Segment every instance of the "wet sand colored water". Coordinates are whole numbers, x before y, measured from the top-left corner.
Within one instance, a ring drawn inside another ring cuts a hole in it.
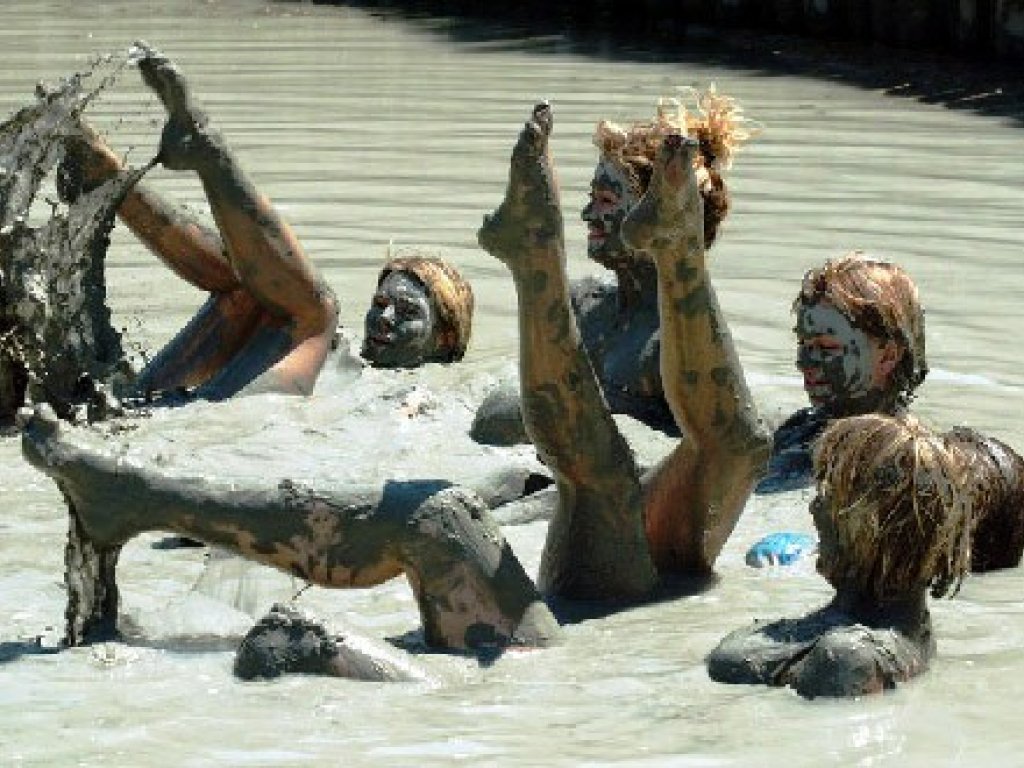
[[[543,96],[559,110],[553,148],[561,174],[571,272],[586,275],[584,228],[571,214],[583,204],[595,154],[588,141],[596,119],[642,116],[673,86],[715,82],[769,128],[737,161],[730,177],[736,205],[714,250],[711,268],[754,392],[767,416],[788,411],[804,401],[793,365],[791,301],[803,270],[854,246],[877,251],[900,261],[917,280],[927,311],[930,375],[914,409],[940,428],[962,422],[1024,448],[1024,420],[1017,415],[1024,382],[1014,345],[1021,331],[1024,174],[1020,121],[885,96],[877,89],[737,64],[598,50],[558,37],[448,35],[433,22],[386,21],[346,8],[229,0],[215,3],[133,4],[12,3],[4,7],[5,44],[0,50],[0,114],[26,104],[35,81],[80,69],[88,56],[146,38],[177,59],[256,181],[288,218],[342,301],[342,322],[356,335],[388,241],[445,250],[474,284],[478,306],[472,345],[461,367],[399,374],[385,417],[372,399],[373,382],[349,369],[330,369],[308,404],[271,396],[154,419],[170,460],[183,454],[229,474],[268,462],[268,434],[309,479],[332,475],[348,444],[357,442],[368,470],[387,477],[421,472],[422,436],[432,414],[396,417],[413,386],[421,403],[453,391],[446,425],[469,424],[471,406],[494,379],[511,373],[516,331],[510,278],[474,246],[479,219],[500,200],[512,142],[530,105]],[[14,765],[298,765],[327,761],[362,765],[439,763],[693,765],[1013,765],[1024,746],[1017,727],[1015,682],[1024,672],[1024,577],[1020,570],[968,578],[956,599],[932,603],[939,652],[928,674],[891,695],[857,702],[804,702],[788,691],[716,685],[708,677],[702,659],[725,633],[753,619],[800,615],[831,594],[808,563],[788,572],[753,571],[742,564],[746,547],[766,530],[811,528],[804,491],[751,502],[721,558],[718,583],[699,594],[568,627],[562,648],[506,656],[489,667],[455,657],[419,658],[442,682],[389,685],[304,677],[243,684],[232,677],[233,650],[258,615],[303,587],[283,576],[200,550],[154,550],[155,535],[133,542],[122,552],[119,574],[131,641],[39,655],[33,639],[52,645],[62,632],[66,512],[53,483],[22,462],[16,437],[0,437],[0,605],[7,620],[0,632],[0,763]],[[189,317],[202,299],[118,228],[107,260],[110,300],[126,342],[154,349]],[[400,580],[364,593],[306,589],[299,607],[377,639],[414,630],[416,613],[408,586]],[[153,155],[163,111],[130,73],[90,111],[118,148],[140,165]],[[505,530],[528,569],[535,574],[545,528],[536,523]],[[150,183],[202,210],[202,193],[192,179],[155,169]],[[657,454],[665,444],[631,431],[642,453]],[[309,442],[308,465],[297,452]]]

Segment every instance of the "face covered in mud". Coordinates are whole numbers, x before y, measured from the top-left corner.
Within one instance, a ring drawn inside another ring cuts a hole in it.
[[[826,409],[838,415],[849,415],[872,409],[873,395],[888,384],[888,374],[881,363],[883,356],[883,342],[853,325],[848,318],[827,301],[820,301],[812,305],[802,305],[798,311],[796,331],[798,340],[797,367],[802,372],[804,388],[813,406]]]
[[[609,269],[621,268],[631,262],[631,253],[621,239],[621,224],[626,215],[637,202],[626,173],[616,164],[603,158],[596,167],[591,184],[590,200],[581,213],[581,217],[588,225],[588,257]]]
[[[410,368],[423,364],[435,352],[435,337],[436,313],[427,289],[419,280],[405,272],[395,270],[387,275],[377,289],[365,318],[364,341],[361,356],[376,367],[394,368],[401,367]]]

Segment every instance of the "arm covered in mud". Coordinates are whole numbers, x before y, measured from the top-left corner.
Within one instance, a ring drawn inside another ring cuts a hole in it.
[[[707,267],[703,228],[703,208],[693,161],[698,143],[678,135],[669,135],[662,144],[647,193],[623,223],[623,236],[632,247],[649,252],[657,266],[661,335],[661,369],[664,392],[684,437],[674,452],[645,478],[647,530],[654,558],[662,570],[709,571],[731,531],[768,456],[767,433],[757,414],[724,316],[718,304]]]

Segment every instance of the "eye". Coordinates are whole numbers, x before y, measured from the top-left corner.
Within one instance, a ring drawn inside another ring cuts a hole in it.
[[[821,355],[826,356],[842,355],[843,351],[843,347],[841,343],[834,339],[826,337],[813,337],[806,339],[802,339],[798,341],[798,347],[802,350],[810,352],[816,352]]]
[[[419,319],[422,314],[420,306],[416,303],[405,301],[400,301],[397,306],[397,311],[399,316],[404,319],[409,320]]]

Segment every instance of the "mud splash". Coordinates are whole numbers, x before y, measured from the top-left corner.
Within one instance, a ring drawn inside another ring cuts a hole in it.
[[[106,297],[104,266],[116,209],[127,192],[153,164],[122,174],[90,192],[78,195],[67,194],[73,181],[57,167],[64,155],[64,139],[77,131],[82,112],[99,93],[111,86],[130,61],[128,54],[98,58],[87,71],[65,78],[56,87],[36,86],[36,103],[21,109],[0,126],[0,419],[9,421],[20,406],[29,402],[49,402],[60,417],[75,421],[96,421],[116,410],[115,394],[125,391],[133,376],[119,333],[112,325]],[[74,202],[64,202],[47,194],[52,184]],[[32,219],[44,219],[38,227],[29,223]]]

